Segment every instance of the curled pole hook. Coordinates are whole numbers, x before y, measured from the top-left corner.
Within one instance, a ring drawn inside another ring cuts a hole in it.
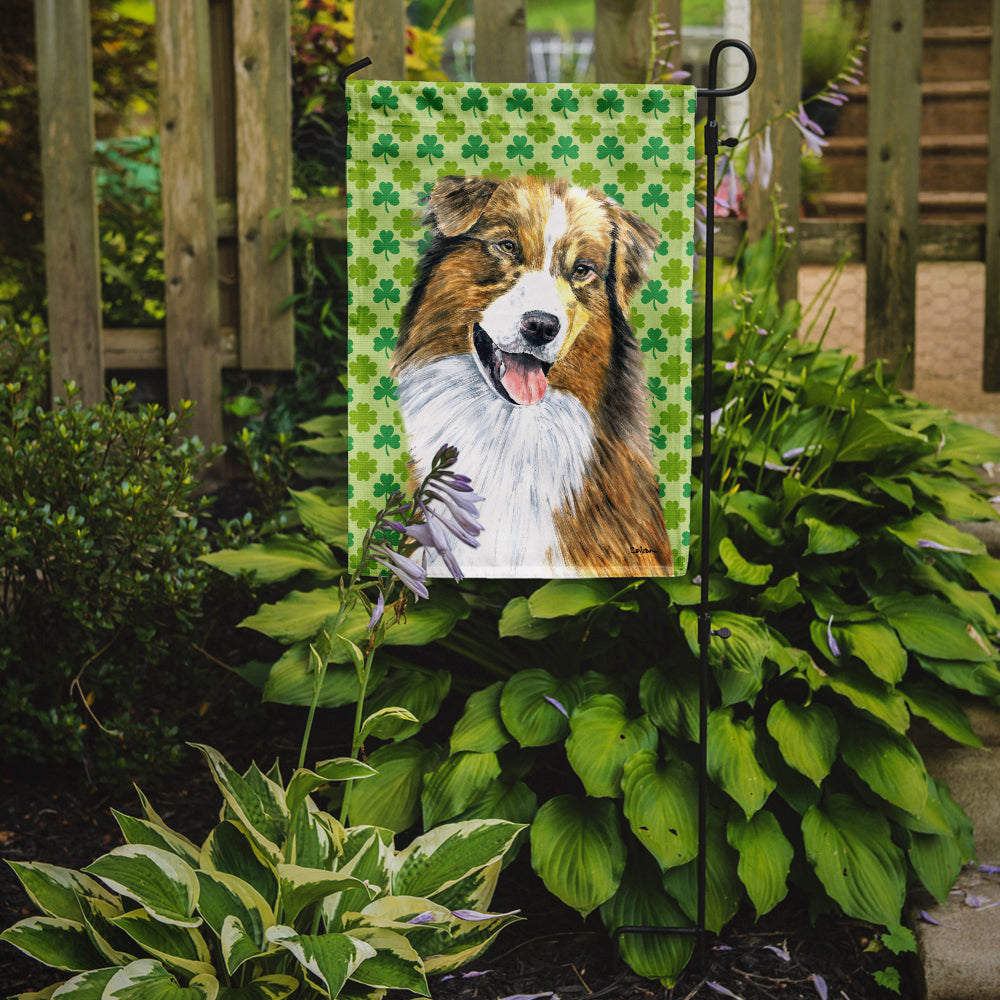
[[[719,97],[726,97],[735,96],[748,90],[755,80],[757,71],[756,57],[750,45],[740,39],[723,39],[715,44],[710,55],[708,70],[708,88],[700,88],[696,91],[699,97],[707,97],[711,101]],[[743,52],[748,64],[747,76],[739,85],[729,88],[717,88],[718,64],[722,52],[728,48],[736,48]]]
[[[372,59],[366,56],[361,59],[342,68],[337,77],[337,84],[342,90],[346,90],[346,81],[349,76],[358,71],[368,66],[373,64]]]

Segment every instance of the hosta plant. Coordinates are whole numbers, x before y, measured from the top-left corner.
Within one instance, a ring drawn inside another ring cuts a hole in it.
[[[391,831],[373,826],[346,827],[317,807],[311,795],[329,782],[370,779],[372,768],[352,758],[339,758],[296,770],[286,785],[275,767],[266,773],[254,765],[240,775],[216,750],[201,746],[224,802],[220,820],[200,846],[167,826],[141,794],[142,819],[115,813],[126,841],[79,872],[42,863],[12,862],[11,866],[40,912],[5,930],[0,938],[68,976],[56,989],[32,995],[72,1000],[276,1000],[286,997],[381,998],[392,988],[429,997],[427,975],[453,969],[476,957],[516,915],[487,913],[501,865],[522,827],[502,820],[451,823],[415,839],[404,850],[395,848]]]

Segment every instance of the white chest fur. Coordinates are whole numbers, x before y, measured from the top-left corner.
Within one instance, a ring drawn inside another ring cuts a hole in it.
[[[531,406],[517,406],[500,399],[486,384],[472,356],[444,358],[400,375],[400,400],[411,453],[422,476],[436,451],[445,443],[458,447],[459,456],[454,470],[470,477],[474,489],[486,499],[479,507],[483,529],[478,550],[457,543],[452,547],[465,574],[482,577],[539,577],[571,574],[560,555],[552,513],[578,493],[593,450],[592,419],[576,398],[550,388],[540,402]],[[442,563],[429,563],[429,576],[448,575]]]

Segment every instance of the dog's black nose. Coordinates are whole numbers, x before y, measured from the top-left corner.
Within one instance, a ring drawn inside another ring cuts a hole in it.
[[[520,329],[525,340],[532,346],[541,346],[549,343],[555,339],[559,332],[560,322],[557,316],[543,311],[533,310],[523,314],[520,320]]]

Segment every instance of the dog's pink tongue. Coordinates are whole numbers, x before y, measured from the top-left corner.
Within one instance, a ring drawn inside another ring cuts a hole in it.
[[[529,354],[509,354],[501,351],[502,363],[507,369],[500,379],[505,389],[514,401],[521,405],[532,405],[538,403],[543,397],[547,388],[547,382],[539,361]]]

